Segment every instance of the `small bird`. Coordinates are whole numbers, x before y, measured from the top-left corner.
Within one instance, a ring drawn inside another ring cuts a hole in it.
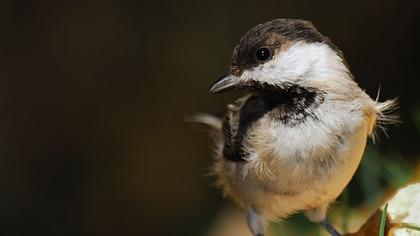
[[[215,164],[212,170],[217,178],[217,183],[226,195],[247,210],[247,223],[253,235],[263,236],[266,223],[283,219],[293,213],[303,211],[310,221],[321,223],[331,235],[340,235],[326,219],[328,206],[337,198],[352,178],[362,158],[368,137],[373,135],[375,126],[382,127],[395,121],[392,111],[396,108],[396,99],[379,102],[370,98],[356,83],[340,50],[326,37],[319,33],[311,22],[293,19],[276,19],[256,26],[246,33],[234,49],[229,72],[216,81],[210,88],[210,93],[219,93],[235,90],[243,92],[242,97],[228,105],[224,117],[220,118],[207,114],[198,114],[189,120],[201,124],[208,128],[215,144]]]

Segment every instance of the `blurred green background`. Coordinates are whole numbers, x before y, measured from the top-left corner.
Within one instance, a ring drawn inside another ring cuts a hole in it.
[[[209,96],[207,89],[216,78],[227,70],[232,50],[242,34],[257,24],[275,18],[300,18],[312,21],[319,30],[337,44],[344,53],[359,84],[374,98],[381,85],[381,100],[400,96],[403,125],[389,128],[389,139],[383,135],[374,147],[370,146],[362,167],[346,193],[346,202],[352,206],[371,201],[376,201],[387,186],[397,187],[409,179],[420,150],[420,55],[420,4],[416,1],[305,1],[301,0],[239,1],[95,1],[15,1],[1,0],[0,8],[0,235],[202,235],[207,232],[223,207],[230,204],[211,184],[215,179],[206,176],[211,160],[207,136],[192,129],[182,122],[184,116],[199,111],[221,112],[234,95]]]

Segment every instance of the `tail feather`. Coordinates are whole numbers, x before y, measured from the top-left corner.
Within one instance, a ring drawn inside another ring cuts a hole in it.
[[[186,117],[185,120],[188,123],[205,131],[209,134],[211,141],[212,145],[213,155],[212,155],[216,160],[220,160],[222,158],[223,142],[223,131],[222,133],[223,125],[223,120],[217,116],[205,113],[197,113],[197,114]],[[215,166],[212,168],[211,173],[217,175],[216,173],[220,172],[220,162],[216,162]]]
[[[397,124],[401,123],[400,118],[400,117],[396,112],[399,107],[398,97],[394,99],[388,100],[384,102],[376,102],[375,106],[377,113],[377,117],[375,126],[376,126],[373,137],[377,136],[377,131],[379,130],[383,132],[386,136],[388,136],[386,128],[388,125]]]
[[[223,120],[218,117],[217,116],[206,113],[198,113],[191,116],[188,116],[185,120],[186,122],[198,127],[204,129],[208,131],[215,131],[219,132],[222,130],[222,126]]]

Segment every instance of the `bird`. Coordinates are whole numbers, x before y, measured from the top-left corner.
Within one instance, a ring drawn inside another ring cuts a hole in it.
[[[327,212],[329,205],[335,201],[354,175],[363,155],[368,138],[374,138],[377,129],[384,129],[386,125],[398,122],[394,112],[398,106],[398,99],[390,99],[383,102],[373,99],[362,90],[356,82],[342,53],[330,39],[319,32],[311,22],[298,19],[275,19],[255,26],[244,34],[234,49],[228,72],[211,85],[209,92],[214,94],[236,91],[240,91],[240,97],[226,106],[224,116],[220,117],[205,113],[199,113],[189,118],[190,122],[201,125],[207,129],[214,144],[214,164],[210,171],[216,176],[216,182],[223,192],[246,211],[246,220],[250,230],[254,236],[263,236],[268,223],[285,219],[293,213],[303,212],[310,221],[320,223],[332,236],[341,235],[327,220]]]

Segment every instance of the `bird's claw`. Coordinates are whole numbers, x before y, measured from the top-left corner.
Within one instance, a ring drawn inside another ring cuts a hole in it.
[[[341,234],[326,220],[321,221],[320,223],[325,229],[325,230],[329,232],[331,236],[341,236]]]

